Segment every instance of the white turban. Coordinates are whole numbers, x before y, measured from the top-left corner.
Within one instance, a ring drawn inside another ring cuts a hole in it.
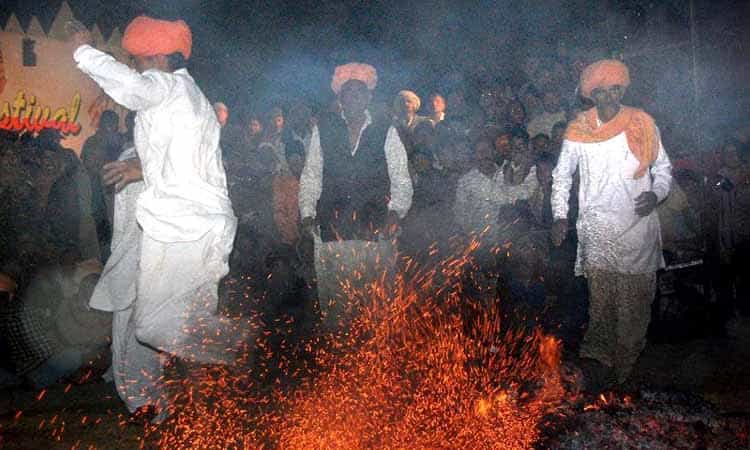
[[[416,103],[416,109],[418,110],[421,106],[421,99],[417,94],[412,91],[406,90],[401,90],[397,95],[395,103],[398,103],[401,99],[405,100],[410,99]]]

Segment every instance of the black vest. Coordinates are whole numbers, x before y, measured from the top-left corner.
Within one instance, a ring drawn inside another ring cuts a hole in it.
[[[320,198],[317,205],[317,215],[321,228],[321,237],[322,241],[347,240],[376,240],[378,232],[385,222],[390,192],[390,181],[387,169],[384,146],[389,127],[389,123],[372,123],[363,130],[357,153],[353,157],[351,153],[352,148],[346,123],[339,114],[330,114],[322,117],[319,123],[319,129],[323,166],[322,189]]]

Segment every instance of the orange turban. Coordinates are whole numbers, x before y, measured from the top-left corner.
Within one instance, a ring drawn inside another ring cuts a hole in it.
[[[625,87],[629,86],[630,82],[629,70],[626,65],[617,60],[607,59],[595,62],[584,69],[580,78],[580,89],[583,96],[589,98],[593,90],[597,88],[619,85]]]
[[[190,58],[192,44],[192,37],[191,30],[183,20],[173,21],[160,20],[144,16],[138,16],[126,28],[122,41],[122,48],[134,56],[142,57],[160,55],[167,55],[178,52],[182,54],[186,60]]]
[[[378,79],[376,69],[370,65],[362,63],[351,63],[336,67],[332,80],[331,85],[332,90],[338,95],[343,85],[352,79],[364,82],[369,90],[374,90]]]

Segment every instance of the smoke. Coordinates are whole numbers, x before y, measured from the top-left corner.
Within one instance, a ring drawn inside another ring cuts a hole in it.
[[[586,63],[603,56],[623,57],[632,69],[634,81],[627,101],[654,114],[663,131],[675,132],[677,142],[695,137],[693,132],[685,132],[697,118],[712,127],[739,122],[741,109],[747,104],[748,92],[741,92],[741,79],[749,45],[727,43],[747,38],[730,2],[695,1],[695,29],[691,36],[689,2],[642,2],[596,3],[580,0],[556,0],[537,7],[517,0],[485,1],[465,5],[447,1],[383,2],[352,5],[339,1],[256,4],[238,2],[168,2],[163,0],[146,2],[146,11],[184,17],[195,30],[196,57],[192,63],[194,74],[211,99],[226,101],[232,109],[263,109],[272,104],[286,105],[300,98],[312,104],[326,104],[331,94],[328,85],[334,66],[351,61],[368,62],[378,68],[380,81],[376,97],[387,103],[400,89],[412,89],[424,98],[432,90],[446,90],[445,80],[460,73],[469,91],[484,78],[514,78],[529,55],[558,61],[577,58]]]

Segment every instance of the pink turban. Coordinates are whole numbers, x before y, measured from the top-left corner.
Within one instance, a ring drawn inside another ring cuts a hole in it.
[[[191,30],[183,20],[173,21],[160,20],[144,16],[138,16],[126,28],[122,41],[122,48],[134,56],[142,57],[160,55],[167,55],[178,52],[182,54],[185,59],[190,59],[192,44],[192,37]]]
[[[630,82],[629,72],[627,66],[618,60],[607,59],[595,62],[584,69],[580,78],[580,84],[581,94],[585,97],[590,97],[593,90],[597,88],[607,87],[617,85],[625,87],[629,86]]]
[[[375,68],[369,64],[359,63],[350,63],[336,67],[331,84],[332,90],[338,95],[342,87],[347,81],[354,80],[358,80],[364,82],[367,86],[369,90],[373,90],[377,84],[377,72]]]

